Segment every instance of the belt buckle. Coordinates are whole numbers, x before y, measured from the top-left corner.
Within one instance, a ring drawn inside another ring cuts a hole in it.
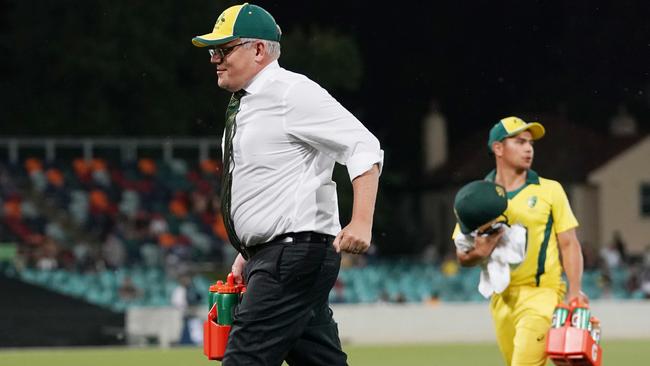
[[[279,239],[279,243],[288,243],[292,244],[295,243],[295,239],[293,235],[288,235],[280,240]]]

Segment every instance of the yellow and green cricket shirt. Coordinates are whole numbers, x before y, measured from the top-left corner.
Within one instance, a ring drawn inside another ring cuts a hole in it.
[[[541,177],[533,170],[528,170],[525,184],[515,191],[507,192],[508,202],[508,207],[505,213],[509,224],[522,224],[527,230],[526,255],[524,261],[511,272],[511,279],[510,286],[532,286],[564,289],[565,285],[562,280],[562,268],[557,240],[557,234],[577,227],[578,223],[572,211],[565,192],[563,188],[559,182]],[[484,178],[489,181],[495,181],[496,171],[495,169]],[[457,224],[454,236],[459,232]]]

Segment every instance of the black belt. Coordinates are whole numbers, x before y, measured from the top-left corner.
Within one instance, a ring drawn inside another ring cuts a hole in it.
[[[319,233],[311,231],[306,232],[290,233],[283,234],[276,237],[272,240],[268,242],[249,247],[244,247],[242,254],[248,259],[252,257],[257,253],[267,247],[280,244],[301,243],[320,243],[327,244],[332,243],[335,237],[331,235]]]

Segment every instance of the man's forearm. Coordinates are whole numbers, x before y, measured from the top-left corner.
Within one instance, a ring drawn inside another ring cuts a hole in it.
[[[494,249],[506,231],[502,228],[497,231],[487,236],[480,235],[474,238],[474,246],[469,251],[465,251],[457,249],[456,253],[458,260],[462,266],[469,267],[479,264],[491,255]]]
[[[561,233],[558,236],[559,246],[562,257],[562,264],[569,283],[569,296],[572,297],[577,296],[581,290],[581,284],[583,269],[583,259],[580,244],[573,229],[571,232]]]
[[[581,289],[581,283],[583,268],[583,260],[579,245],[571,245],[562,252],[563,264],[569,284],[569,293],[578,293]]]
[[[352,182],[353,190],[353,209],[351,221],[366,224],[372,226],[375,205],[378,188],[379,174],[379,169],[376,163],[372,168],[354,179]]]
[[[456,252],[459,263],[464,267],[470,267],[475,266],[483,261],[486,258],[481,254],[479,254],[477,250],[473,249],[467,252],[459,250]]]

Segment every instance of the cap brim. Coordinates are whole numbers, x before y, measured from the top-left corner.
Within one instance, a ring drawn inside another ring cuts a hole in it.
[[[207,34],[195,37],[191,40],[194,46],[199,47],[218,46],[227,43],[235,39],[240,38],[232,35],[228,35],[213,33],[209,33]]]
[[[541,138],[545,135],[545,128],[540,123],[536,122],[530,122],[527,129],[530,131],[532,136],[534,140],[537,140]]]
[[[461,233],[465,234],[466,235],[470,234],[472,231],[471,229],[462,223],[463,222],[458,221],[459,226]]]
[[[514,136],[524,131],[528,131],[531,133],[533,140],[537,140],[542,138],[545,134],[545,128],[540,123],[536,122],[530,122],[523,127],[516,130],[507,135],[510,137]]]

